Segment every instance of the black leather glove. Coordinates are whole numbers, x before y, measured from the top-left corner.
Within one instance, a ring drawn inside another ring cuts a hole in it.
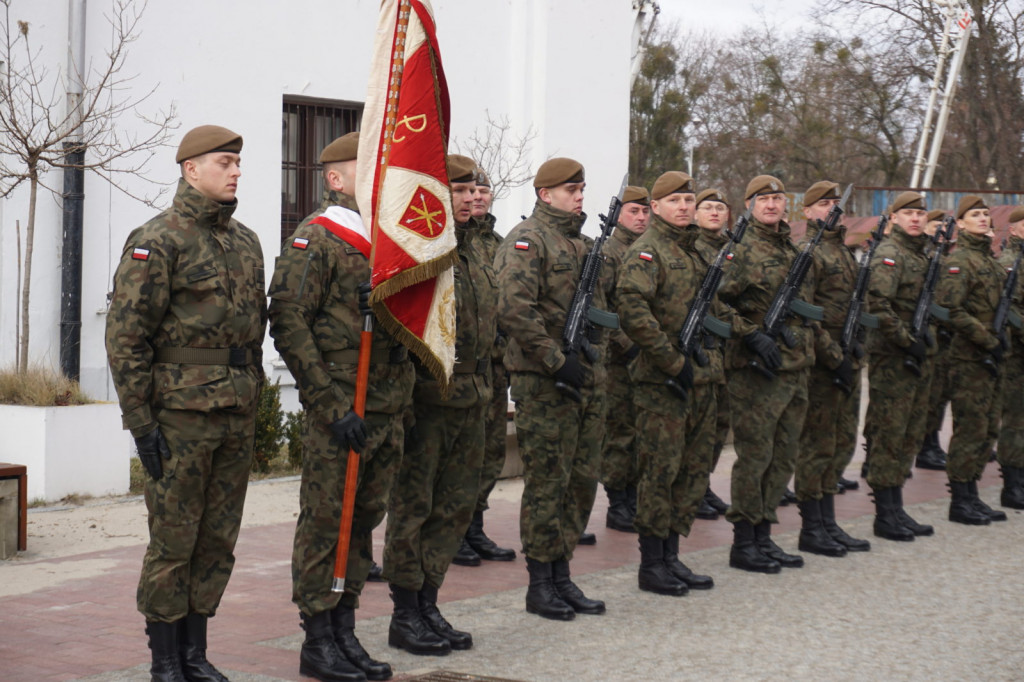
[[[136,446],[141,463],[154,480],[158,480],[162,477],[163,471],[161,459],[170,459],[171,453],[168,445],[158,425],[149,433],[135,439]]]
[[[841,382],[843,386],[852,387],[854,379],[854,372],[851,360],[847,357],[844,356],[840,364],[832,370],[836,378]]]
[[[748,348],[759,356],[768,370],[773,371],[781,367],[782,361],[780,352],[777,345],[768,335],[761,331],[755,331],[743,337],[744,342]]]
[[[851,354],[854,358],[859,360],[864,358],[866,354],[866,350],[862,342],[858,339],[854,339],[852,343]]]
[[[927,352],[927,347],[924,341],[916,338],[905,350],[907,354],[914,358],[918,364],[924,362]]]
[[[555,379],[572,387],[578,389],[582,388],[584,377],[584,373],[581,361],[577,352],[570,352],[565,355],[565,362],[554,374]]]
[[[636,344],[634,344],[623,353],[623,358],[628,361],[632,360],[638,356],[640,352],[640,347]]]
[[[360,314],[364,317],[373,315],[372,307],[369,300],[372,287],[370,282],[366,281],[359,284],[357,288],[358,298],[358,309]]]
[[[693,363],[688,360],[674,379],[677,383],[688,391],[694,387],[694,374]]]
[[[996,364],[1001,364],[1004,359],[1004,349],[1002,344],[998,344],[988,352]]]
[[[368,432],[364,420],[354,412],[350,410],[346,415],[330,424],[329,428],[334,438],[343,449],[351,449],[357,453],[361,453],[366,444]]]

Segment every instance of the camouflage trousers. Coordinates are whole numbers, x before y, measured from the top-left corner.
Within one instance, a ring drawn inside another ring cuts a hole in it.
[[[480,473],[479,492],[475,510],[480,513],[489,508],[488,499],[500,475],[505,463],[508,416],[508,382],[504,368],[500,363],[492,363],[491,374],[491,384],[494,394],[490,403],[485,406],[484,445],[483,458]]]
[[[235,559],[233,552],[240,526],[253,452],[255,411],[245,414],[222,411],[203,412],[182,410],[154,409],[154,415],[171,451],[171,458],[163,461],[163,476],[157,481],[146,475],[145,492],[150,540],[145,554],[137,592],[137,607],[148,621],[174,622],[192,613],[214,616],[231,574]]]
[[[607,489],[622,491],[628,487],[637,485],[639,477],[638,458],[636,442],[636,409],[633,402],[634,389],[625,366],[618,364],[610,364],[607,368],[606,392],[607,398],[607,415],[602,460],[601,481]]]
[[[933,355],[920,364],[922,376],[917,377],[904,367],[905,355],[871,354],[869,362],[869,400],[865,421],[865,434],[870,437],[870,463],[867,481],[872,490],[900,487],[904,484],[913,459],[919,451],[924,438],[933,363]]]
[[[723,383],[718,385],[716,393],[717,397],[717,413],[715,429],[715,440],[711,471],[717,467],[720,457],[731,428],[730,419],[730,406],[729,395],[726,384]]]
[[[557,389],[553,378],[531,373],[513,373],[511,380],[512,397],[516,404],[515,418],[518,446],[524,469],[524,489],[521,503],[520,530],[524,554],[528,557],[543,562],[572,558],[576,544],[588,521],[594,503],[600,467],[600,449],[603,438],[605,413],[603,393],[584,387],[582,402],[575,402]]]
[[[725,517],[732,523],[745,519],[755,525],[763,521],[777,522],[776,508],[794,471],[799,441],[808,404],[808,371],[781,372],[773,379],[766,378],[754,369],[742,368],[730,371],[727,382],[732,408],[732,427],[737,458],[732,470],[731,487],[731,504]]]
[[[951,378],[951,358],[948,352],[950,341],[948,335],[937,334],[938,351],[933,359],[933,369],[928,401],[928,413],[925,426],[925,434],[940,430],[945,416],[947,406],[954,396],[954,385]]]
[[[415,592],[426,584],[439,588],[472,518],[478,494],[483,453],[485,403],[474,406],[456,408],[430,404],[415,404],[416,421],[407,441],[407,446],[390,501],[382,572],[390,583]]]
[[[855,371],[852,389],[849,395],[833,385],[834,372],[814,365],[810,370],[808,381],[808,407],[801,436],[795,474],[795,492],[798,500],[819,500],[825,494],[835,494],[838,490],[838,478],[852,459],[855,447],[859,417],[861,382],[861,371]]]
[[[980,362],[954,360],[950,370],[950,380],[957,389],[956,399],[952,401],[953,433],[949,447],[946,471],[950,482],[969,482],[980,478],[988,462],[992,448],[999,433],[1000,394],[1001,380],[989,373]]]
[[[692,388],[685,403],[664,387],[645,383],[637,386],[635,391],[636,411],[637,450],[640,464],[637,509],[634,524],[640,535],[667,538],[671,531],[688,537],[699,506],[707,489],[714,451],[718,385],[714,384],[699,385]]]
[[[401,463],[404,432],[402,414],[366,413],[368,442],[359,458],[359,470],[344,590],[342,594],[331,592],[349,453],[338,445],[325,425],[314,421],[307,412],[303,432],[303,468],[300,489],[300,510],[295,533],[292,559],[293,601],[303,614],[311,615],[334,608],[340,602],[349,607],[356,608],[372,562],[372,531],[382,521],[398,467]]]
[[[1004,362],[1001,401],[1002,418],[998,440],[998,460],[1001,465],[1024,468],[1024,346],[1015,342],[1012,353]]]

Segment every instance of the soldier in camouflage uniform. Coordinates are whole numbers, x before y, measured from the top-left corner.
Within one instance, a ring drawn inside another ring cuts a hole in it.
[[[601,480],[609,500],[609,505],[606,516],[606,527],[623,532],[636,532],[633,523],[636,508],[639,473],[635,443],[635,409],[633,403],[633,383],[629,377],[627,366],[639,353],[639,348],[621,329],[611,332],[607,368],[607,391],[608,401],[602,464]],[[626,251],[647,229],[650,218],[650,195],[644,187],[627,186],[623,195],[623,203],[618,223],[604,247],[605,262],[601,272],[602,285],[607,295],[610,308],[617,311],[618,305],[615,293],[616,282]]]
[[[775,177],[764,175],[754,178],[747,186],[744,199],[752,206],[750,226],[742,242],[735,249],[735,257],[719,291],[720,299],[736,310],[732,320],[732,339],[727,343],[725,359],[730,400],[734,408],[732,426],[737,457],[732,472],[731,505],[725,518],[734,524],[734,541],[730,555],[730,566],[749,571],[777,573],[784,567],[802,567],[803,558],[785,553],[771,539],[770,524],[777,522],[776,509],[793,471],[807,405],[807,370],[815,361],[815,329],[793,314],[785,322],[794,344],[778,343],[763,331],[763,318],[799,252],[790,239],[790,226],[782,219],[787,207],[783,184]],[[813,290],[813,275],[808,275],[800,294],[806,301]]]
[[[453,563],[466,566],[480,565],[481,559],[492,561],[512,561],[515,557],[515,550],[500,547],[485,534],[483,528],[483,514],[489,508],[488,499],[504,466],[506,455],[506,441],[508,418],[508,381],[503,361],[508,339],[499,328],[492,347],[490,377],[493,396],[485,411],[485,441],[479,493],[475,513]],[[473,230],[476,247],[484,250],[487,262],[493,265],[494,259],[502,238],[495,230],[496,217],[489,212],[493,197],[491,183],[483,169],[477,168],[476,189],[473,198],[472,217],[467,229]]]
[[[875,495],[876,513],[873,530],[876,536],[897,541],[910,541],[919,535],[932,535],[932,526],[917,523],[903,508],[902,489],[913,458],[922,442],[933,363],[934,349],[911,335],[910,325],[930,261],[925,251],[930,240],[924,233],[926,210],[923,197],[915,192],[903,192],[893,201],[890,214],[891,233],[876,250],[872,260],[868,299],[869,311],[879,318],[879,327],[868,334],[869,398],[864,430],[870,441],[870,463],[867,480]],[[920,376],[908,369],[908,362],[919,367]]]
[[[1000,384],[1004,357],[1009,348],[994,331],[992,323],[1007,274],[991,252],[991,221],[989,209],[981,198],[968,194],[959,201],[956,214],[959,233],[958,248],[947,258],[937,297],[938,303],[948,308],[953,337],[950,347],[950,381],[958,390],[952,403],[953,431],[946,468],[952,496],[948,520],[969,525],[986,525],[993,521],[1007,521],[1005,512],[992,509],[979,498],[977,483],[987,464],[998,430]]]
[[[699,228],[691,224],[696,199],[691,176],[674,170],[662,174],[652,186],[652,225],[625,253],[616,289],[622,328],[641,350],[629,367],[636,413],[636,446],[640,464],[637,514],[634,521],[639,537],[641,560],[637,579],[641,590],[680,597],[691,589],[711,589],[712,578],[694,573],[678,559],[679,535],[688,536],[699,504],[705,494],[713,456],[717,412],[716,393],[723,374],[721,350],[705,343],[706,366],[679,352],[678,338],[691,304],[699,291],[708,268],[694,247]]]
[[[695,221],[700,230],[696,243],[696,248],[705,264],[712,263],[720,250],[729,240],[724,229],[729,221],[730,211],[724,192],[717,188],[709,188],[698,194],[696,200]],[[717,414],[715,432],[715,441],[711,472],[716,468],[730,430],[730,408],[724,372],[717,390]],[[697,512],[697,518],[713,520],[726,513],[728,506],[709,486]],[[726,261],[723,265],[723,270],[727,270],[731,261]]]
[[[952,331],[944,320],[936,320],[936,336],[937,348],[928,403],[929,409],[926,421],[924,441],[915,461],[915,467],[930,470],[945,470],[947,454],[942,448],[940,442],[940,433],[947,406],[953,396],[953,386],[949,378],[951,361],[949,349],[952,338]],[[928,212],[925,233],[931,236],[940,228],[946,215],[943,210],[933,210]],[[942,244],[945,255],[949,254],[954,244]]]
[[[417,363],[414,403],[415,422],[390,502],[383,567],[394,601],[388,644],[418,655],[441,655],[473,647],[471,634],[453,629],[437,609],[438,591],[476,507],[484,448],[484,412],[491,398],[490,361],[496,330],[495,310],[497,299],[496,279],[486,249],[479,244],[478,230],[470,225],[477,164],[463,155],[450,155],[447,160],[458,246],[458,261],[455,267],[456,337],[456,362],[448,397],[442,397],[440,386],[430,372]]]
[[[262,343],[267,322],[262,248],[255,233],[231,218],[235,208],[242,137],[220,126],[199,126],[183,136],[176,158],[182,173],[172,206],[129,235],[114,277],[114,290],[107,317],[106,350],[126,429],[130,430],[149,476],[144,484],[150,535],[137,592],[138,610],[145,616],[153,660],[151,671],[153,680],[226,680],[205,658],[207,622],[215,613],[234,566],[233,549],[238,535],[252,457],[257,399],[263,382]]]
[[[350,133],[330,143],[321,153],[326,190],[320,209],[306,219],[283,244],[270,289],[270,332],[276,347],[296,381],[305,411],[302,434],[303,468],[292,561],[293,601],[299,608],[306,635],[300,655],[301,674],[321,679],[387,679],[392,675],[390,665],[371,659],[354,635],[354,614],[372,562],[372,531],[383,519],[393,479],[401,460],[404,435],[403,413],[410,402],[414,371],[406,349],[382,329],[374,331],[364,418],[353,411],[360,336],[366,310],[369,278],[369,236],[353,199],[358,133]],[[344,589],[342,594],[331,591],[349,450],[361,453]]]
[[[866,353],[855,338],[855,346],[836,369],[828,369],[822,357],[809,369],[808,400],[815,408],[808,411],[801,435],[795,475],[795,491],[802,519],[799,550],[827,556],[844,556],[849,551],[869,551],[870,542],[850,536],[836,524],[834,502],[838,487],[838,474],[848,465],[855,446],[859,417],[862,359]],[[858,273],[858,263],[845,243],[846,229],[841,224],[836,230],[825,232],[813,254],[816,277],[813,303],[823,308],[823,328],[832,341],[839,341]],[[803,199],[807,228],[802,245],[814,238],[824,227],[823,222],[840,199],[838,183],[821,181],[808,188]]]
[[[531,216],[512,229],[499,248],[496,260],[499,284],[498,324],[510,337],[504,364],[511,373],[511,395],[516,404],[515,417],[518,444],[524,467],[524,489],[521,507],[520,530],[530,578],[526,599],[527,611],[551,619],[570,620],[578,613],[601,614],[605,609],[604,602],[588,599],[571,580],[569,563],[593,506],[600,469],[600,452],[605,414],[602,387],[606,374],[599,358],[594,363],[583,353],[563,353],[562,333],[591,241],[580,233],[586,217],[582,212],[584,169],[577,161],[556,157],[542,164],[533,182],[538,198]],[[604,306],[603,289],[595,289],[594,306]]]
[[[1004,480],[1001,496],[1001,506],[1017,509],[1024,509],[1024,412],[1021,408],[1024,404],[1024,333],[1017,329],[1012,329],[1012,347],[1003,364],[1002,417],[998,441],[998,458]],[[999,257],[999,263],[1008,270],[1013,267],[1024,245],[1024,207],[1018,206],[1010,213],[1008,240]],[[1024,276],[1018,273],[1017,288],[1014,294],[1013,310],[1020,316],[1024,317]]]

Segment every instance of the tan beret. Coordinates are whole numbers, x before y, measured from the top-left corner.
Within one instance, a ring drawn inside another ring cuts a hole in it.
[[[1024,206],[1018,206],[1010,213],[1008,221],[1010,223],[1015,223],[1024,220]]]
[[[579,162],[569,158],[557,157],[544,162],[538,170],[533,183],[535,189],[549,188],[569,182],[583,182],[585,178],[584,167]]]
[[[826,199],[839,199],[840,195],[838,189],[840,184],[828,181],[819,181],[806,190],[803,199],[803,206],[808,207],[813,205],[819,201]]]
[[[652,199],[657,200],[674,193],[694,193],[693,180],[688,174],[680,171],[669,171],[662,174],[655,182],[652,188],[651,193]]]
[[[930,222],[938,220],[943,220],[946,216],[946,212],[940,209],[936,209],[928,212],[926,218],[926,222]]]
[[[962,197],[957,206],[956,217],[959,221],[970,210],[978,208],[987,208],[987,207],[982,198],[975,195],[967,195]]]
[[[208,153],[219,151],[238,153],[242,150],[243,140],[241,136],[223,127],[212,125],[204,125],[192,129],[186,133],[182,139],[176,154],[176,163],[181,163],[186,160]]]
[[[727,200],[724,194],[720,189],[714,188],[710,188],[704,190],[696,196],[696,206],[698,206],[705,201],[715,201],[727,204]]]
[[[322,151],[319,157],[319,163],[324,164],[338,162],[342,162],[355,160],[357,156],[359,137],[359,133],[355,131],[346,134],[336,139],[325,147]]]
[[[638,186],[629,185],[624,190],[622,199],[622,203],[637,203],[645,205],[649,205],[650,201],[650,195],[646,188]]]
[[[892,203],[890,212],[895,213],[903,209],[907,209],[926,210],[926,206],[924,201],[924,197],[920,194],[912,191],[907,191],[898,195]]]
[[[476,177],[477,165],[472,159],[466,156],[457,154],[449,154],[447,157],[447,168],[450,183],[464,183],[475,182]]]
[[[759,175],[749,182],[744,194],[744,199],[750,199],[755,196],[765,194],[784,193],[785,189],[784,184],[779,179],[769,175]]]
[[[482,167],[478,166],[476,170],[475,179],[476,184],[481,186],[492,187],[491,182],[487,174]]]

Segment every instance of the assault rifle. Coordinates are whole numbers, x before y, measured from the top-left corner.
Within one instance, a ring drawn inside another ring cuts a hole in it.
[[[607,216],[599,215],[601,222],[601,230],[584,262],[579,281],[567,317],[562,337],[564,354],[577,353],[581,352],[592,364],[599,360],[598,352],[592,346],[589,339],[589,331],[592,324],[612,329],[619,328],[618,316],[614,313],[597,309],[592,306],[595,288],[599,285],[600,270],[604,259],[602,253],[604,244],[617,223],[622,205],[621,199],[626,186],[624,182],[619,194],[612,198]],[[582,396],[577,388],[561,381],[556,381],[556,388],[577,402],[582,402]]]
[[[929,322],[932,317],[939,319],[948,320],[948,310],[933,303],[934,292],[940,273],[939,268],[945,245],[951,241],[956,224],[956,217],[949,215],[931,238],[933,249],[922,289],[917,301],[911,323],[911,332],[914,342],[920,341],[932,348],[936,343],[929,330]],[[904,360],[904,366],[916,376],[921,377],[921,369],[915,358],[908,355]]]
[[[863,357],[864,351],[858,340],[861,327],[877,328],[878,318],[863,311],[864,304],[871,274],[870,263],[875,251],[885,235],[885,229],[888,223],[888,217],[884,215],[879,218],[876,229],[872,232],[868,247],[861,256],[858,272],[851,298],[844,321],[839,343],[845,356],[859,359]],[[853,389],[836,376],[832,383],[848,395]]]
[[[1010,324],[1019,329],[1023,326],[1021,319],[1011,308],[1019,277],[1020,266],[1024,255],[1024,241],[1022,241],[1020,249],[1011,267],[1007,272],[1007,277],[994,314],[992,323],[994,331],[1004,351],[1011,349],[1006,325]]]
[[[838,204],[833,205],[821,229],[804,247],[793,262],[784,282],[776,293],[762,323],[763,332],[776,341],[781,337],[787,347],[792,348],[796,346],[796,341],[786,324],[789,315],[795,313],[807,319],[823,320],[823,310],[819,307],[797,299],[797,295],[812,264],[812,254],[825,232],[835,230],[853,188],[853,184],[849,184]],[[755,359],[750,362],[750,366],[768,378],[775,378],[774,373]]]

